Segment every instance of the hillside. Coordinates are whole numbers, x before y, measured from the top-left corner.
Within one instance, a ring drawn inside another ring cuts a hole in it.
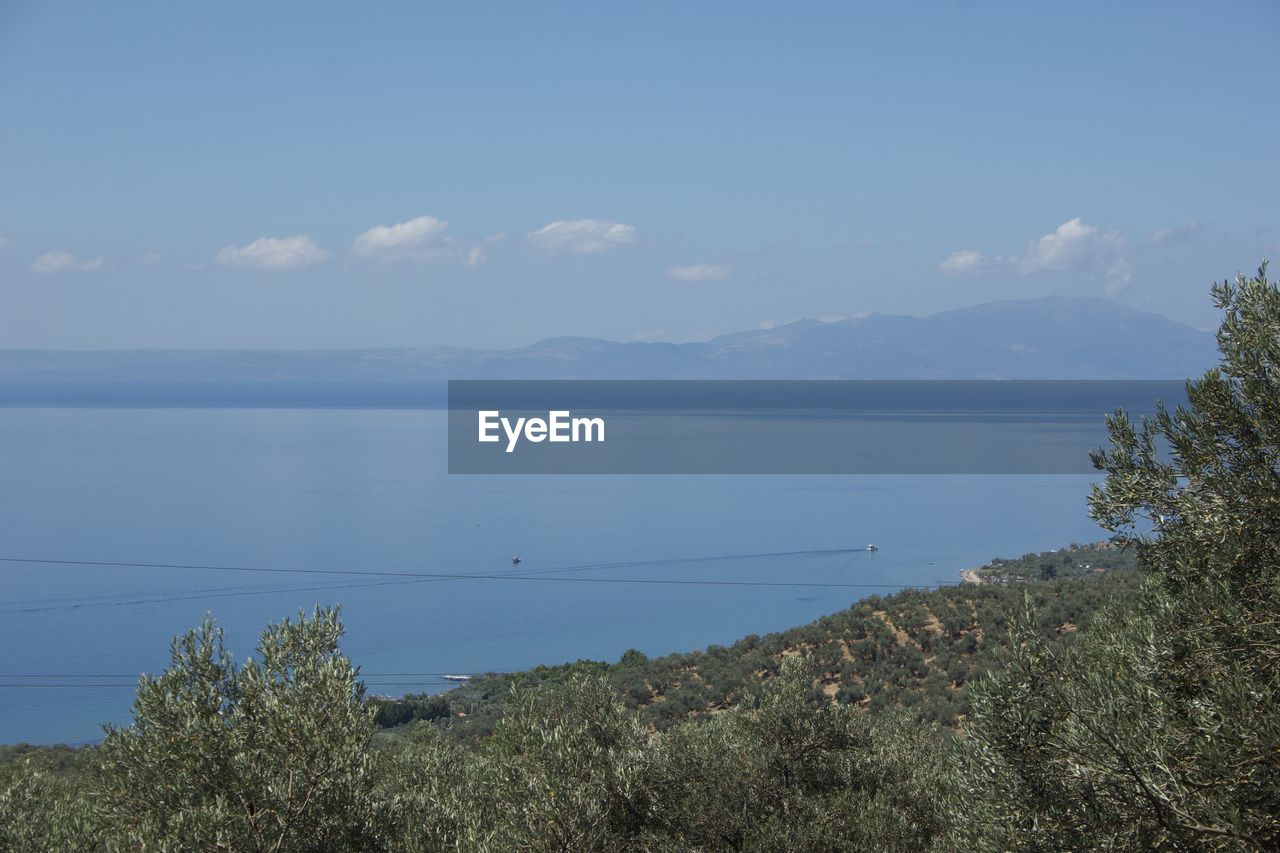
[[[605,674],[626,705],[638,711],[647,724],[661,731],[683,721],[721,712],[754,692],[778,674],[785,658],[802,653],[816,659],[825,674],[814,689],[835,703],[852,704],[873,712],[892,707],[907,708],[932,722],[955,728],[967,713],[968,684],[988,669],[1007,640],[1008,615],[1022,611],[1024,594],[1030,594],[1037,611],[1037,630],[1046,638],[1065,640],[1086,624],[1102,600],[1135,586],[1133,553],[1089,545],[995,561],[984,570],[1019,578],[1019,582],[968,584],[865,598],[846,610],[782,632],[743,638],[732,645],[651,659],[632,649],[614,664],[586,660],[513,674],[488,674],[444,695],[411,697],[391,702],[376,700],[383,726],[430,718],[456,738],[471,742],[489,733],[502,714],[504,700],[514,685],[524,688],[564,683],[580,673]],[[1052,566],[1056,580],[1032,580],[1043,566]]]

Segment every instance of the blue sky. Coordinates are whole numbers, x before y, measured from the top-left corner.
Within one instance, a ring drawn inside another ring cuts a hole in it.
[[[995,299],[1064,294],[1101,296],[1208,328],[1215,322],[1206,285],[1280,253],[1277,63],[1280,7],[1273,3],[602,4],[42,3],[8,1],[0,13],[0,347],[204,347],[513,346],[564,333],[627,340],[687,340],[805,317],[842,317],[869,311],[921,314]]]

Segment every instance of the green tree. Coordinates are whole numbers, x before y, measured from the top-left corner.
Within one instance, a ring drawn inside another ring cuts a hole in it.
[[[103,849],[105,844],[99,832],[98,818],[79,754],[65,760],[56,749],[34,751],[0,766],[0,851],[68,850],[87,851]]]
[[[981,848],[1094,846],[1249,849],[1280,847],[1280,290],[1266,279],[1265,264],[1256,276],[1215,285],[1213,295],[1224,316],[1218,334],[1222,365],[1187,385],[1188,407],[1164,408],[1137,426],[1122,411],[1108,419],[1112,447],[1093,456],[1107,476],[1090,497],[1091,514],[1122,543],[1134,546],[1145,583],[1137,594],[1105,606],[1076,644],[1060,652],[1038,639],[1024,616],[1007,667],[976,690],[973,718],[960,752],[962,794],[954,810],[965,844]]]
[[[210,619],[172,644],[172,667],[159,676],[141,678],[130,727],[110,727],[98,753],[104,822],[124,847],[142,849],[331,850],[368,849],[377,843],[372,796],[370,740],[374,731],[371,711],[364,706],[356,670],[337,648],[342,629],[336,610],[316,609],[315,614],[269,626],[261,636],[256,658],[236,667],[223,645],[222,633]]]
[[[407,748],[392,757],[384,775],[384,798],[395,829],[396,849],[535,850],[581,851],[627,849],[648,816],[647,795],[642,783],[644,767],[650,756],[650,737],[601,676],[578,674],[561,684],[530,689],[512,688],[503,719],[477,754],[448,743],[430,726],[418,724]]]
[[[689,723],[664,734],[649,772],[652,812],[647,847],[683,850],[921,850],[943,834],[942,779],[933,732],[917,723],[891,719],[877,726],[853,708],[813,696],[815,670],[811,661],[791,657],[757,701],[745,703],[702,724]]]

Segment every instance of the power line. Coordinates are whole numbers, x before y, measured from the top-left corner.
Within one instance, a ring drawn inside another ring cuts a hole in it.
[[[310,569],[204,564],[155,563],[99,560],[70,560],[38,558],[0,557],[0,563],[111,568],[148,568],[281,574],[364,576],[399,579],[388,581],[268,589],[212,590],[185,596],[171,596],[129,601],[78,600],[68,607],[113,606],[219,596],[280,593],[456,580],[511,580],[626,584],[806,588],[909,589],[900,584],[836,582],[710,580],[635,578],[560,577],[555,575],[593,571],[768,558],[846,555],[860,553],[863,549],[811,550],[611,562],[530,569],[500,573],[452,573],[354,569]],[[126,674],[105,674],[0,674],[0,688],[77,688],[120,689],[136,687],[136,680],[126,683],[53,681],[44,679],[91,679],[136,678]],[[372,687],[456,685],[456,681],[365,681],[364,685]],[[451,673],[400,672],[396,673],[360,673],[374,678],[411,677],[437,678]],[[21,612],[56,609],[50,606],[25,609]],[[42,679],[38,682],[20,683],[9,679]],[[58,599],[42,599],[39,604],[56,604]]]
[[[222,587],[185,593],[165,593],[145,598],[122,598],[118,595],[108,595],[77,597],[60,597],[4,602],[5,609],[0,609],[0,613],[22,613],[43,612],[52,610],[126,606],[135,604],[166,603],[181,601],[340,589],[362,588],[447,581],[451,578],[426,577],[383,581],[363,581],[315,586],[262,588],[251,586]],[[562,569],[536,569],[502,573],[485,573],[489,576],[536,574],[543,573],[581,571],[592,569],[620,567],[631,564],[615,563],[566,567]],[[712,557],[707,560],[730,559],[723,557]]]
[[[785,588],[904,589],[902,584],[833,582],[721,580],[634,578],[563,577],[544,574],[555,572],[565,573],[612,568],[632,568],[685,563],[757,558],[767,556],[831,555],[856,553],[859,549],[834,549],[825,551],[785,552],[763,555],[731,555],[701,558],[682,558],[674,560],[595,564],[558,568],[534,569],[525,573],[486,574],[340,569],[313,569],[200,564],[154,563],[98,560],[70,560],[0,557],[0,562],[39,565],[132,568],[157,568],[186,570],[315,575],[337,575],[449,580],[511,580],[574,583]]]
[[[180,594],[172,593],[133,599],[110,596],[50,598],[7,602],[1,613],[29,613],[95,607],[114,607],[144,604],[310,591],[449,581],[460,577],[451,575],[446,577],[424,576],[401,580],[269,589],[234,587]],[[810,557],[862,553],[862,549],[811,549],[792,551],[668,558],[639,561],[629,561],[537,568],[515,571],[483,573],[483,577],[520,577],[536,575],[577,573],[600,570],[785,557]],[[77,565],[121,565],[91,561],[47,561],[4,558],[0,561],[34,563],[46,562]],[[149,564],[127,563],[131,567],[139,565],[178,568],[180,564]],[[277,569],[264,568],[259,571],[271,572]],[[260,570],[244,567],[245,571]]]
[[[196,600],[346,589],[436,582],[435,579],[404,579],[400,580],[370,581],[314,586],[288,587],[275,587],[263,589],[243,588],[208,590],[185,594],[168,594],[143,598],[102,597],[94,599],[58,598],[38,600],[34,602],[9,602],[0,607],[0,613],[31,613],[99,607],[114,607]]]
[[[861,548],[817,549],[668,558],[634,561],[621,561],[528,569],[517,572],[479,574],[449,573],[432,573],[365,569],[328,569],[238,566],[215,564],[187,564],[128,561],[51,559],[43,558],[0,557],[0,562],[14,563],[135,568],[154,568],[271,573],[390,576],[399,577],[429,577],[447,579],[467,579],[485,577],[515,577],[544,572],[572,572],[618,568],[634,568],[697,563],[784,557],[845,555],[864,552]]]

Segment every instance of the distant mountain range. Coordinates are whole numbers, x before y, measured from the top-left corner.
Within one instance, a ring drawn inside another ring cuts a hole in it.
[[[493,351],[453,348],[411,348],[344,350],[114,350],[108,351],[0,350],[0,381],[313,381],[434,380],[471,378],[608,379],[1167,379],[1197,375],[1217,361],[1214,335],[1171,320],[1100,299],[1051,297],[997,302],[920,317],[874,314],[837,322],[801,320],[771,329],[739,332],[696,343],[623,343],[580,337],[551,338],[521,348]]]

